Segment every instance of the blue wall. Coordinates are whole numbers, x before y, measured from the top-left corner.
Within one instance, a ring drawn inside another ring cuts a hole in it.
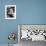
[[[18,30],[17,29],[17,24],[46,24],[46,0],[0,0],[0,43],[8,43],[8,41],[7,37],[9,33],[10,32],[11,32],[15,31],[17,35]],[[16,7],[16,18],[17,16],[16,20],[6,20],[5,17],[5,5],[7,5],[10,4],[14,5],[15,3]],[[17,40],[16,38],[16,42],[17,44]]]

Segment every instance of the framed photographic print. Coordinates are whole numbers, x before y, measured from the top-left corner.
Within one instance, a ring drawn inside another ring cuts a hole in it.
[[[18,41],[20,42],[21,40],[25,40],[38,41],[46,41],[46,25],[42,25],[41,23],[41,25],[37,24],[19,24],[18,27],[18,39],[19,37]]]
[[[5,5],[5,19],[16,19],[16,5]]]

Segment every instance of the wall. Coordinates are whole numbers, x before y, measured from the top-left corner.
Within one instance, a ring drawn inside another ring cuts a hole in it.
[[[0,44],[3,43],[3,44],[7,44],[8,42],[7,35],[8,37],[9,32],[13,31],[18,32],[17,28],[17,24],[46,24],[46,0],[0,0]],[[7,20],[3,19],[5,18],[5,5],[7,5],[8,4],[16,4],[16,20]],[[16,32],[16,34],[17,34],[17,33]],[[17,41],[16,42],[17,44]]]

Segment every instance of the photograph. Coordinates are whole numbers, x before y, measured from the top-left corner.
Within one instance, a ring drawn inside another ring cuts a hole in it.
[[[5,19],[16,19],[16,5],[5,5]]]
[[[34,24],[36,25],[32,24],[19,24],[18,27],[18,37],[19,45],[22,46],[27,46],[25,45],[32,46],[30,45],[34,42],[38,42],[37,43],[41,41],[45,42],[46,40],[46,25],[38,25]]]

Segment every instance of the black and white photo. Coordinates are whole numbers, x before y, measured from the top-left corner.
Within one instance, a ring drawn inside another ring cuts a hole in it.
[[[16,19],[16,5],[5,5],[5,19]]]

